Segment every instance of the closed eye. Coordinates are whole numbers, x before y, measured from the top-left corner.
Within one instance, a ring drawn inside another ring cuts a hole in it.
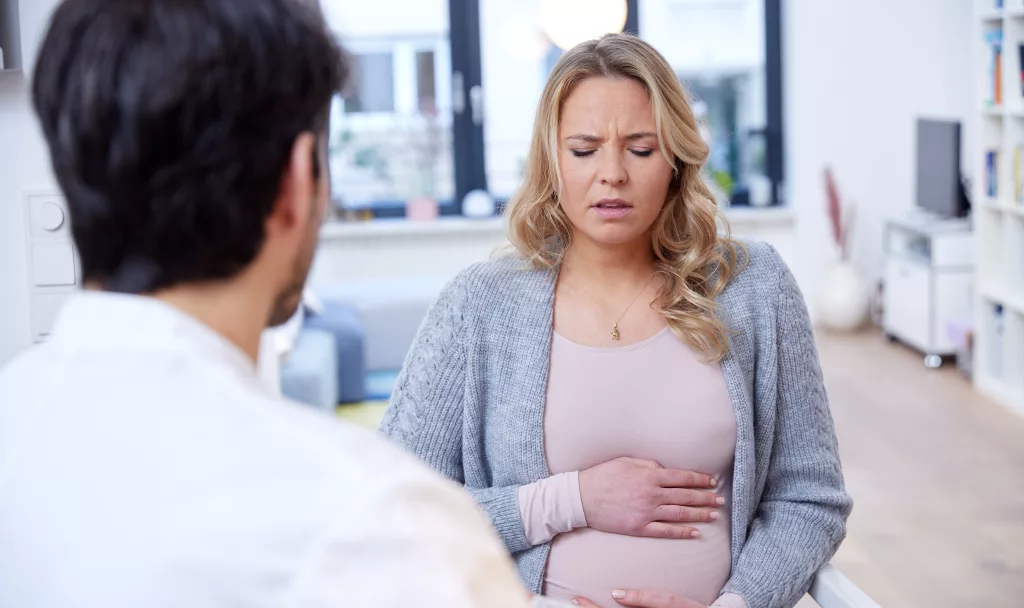
[[[580,158],[591,156],[597,151],[593,149],[585,150],[572,149],[571,151],[574,156]],[[631,149],[630,152],[638,157],[648,157],[652,155],[654,151],[653,149]]]

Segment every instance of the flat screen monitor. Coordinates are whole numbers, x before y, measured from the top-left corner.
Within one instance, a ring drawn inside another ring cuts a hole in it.
[[[968,211],[961,180],[960,165],[960,153],[961,131],[960,122],[928,119],[917,119],[916,146],[917,163],[916,172],[916,205],[942,217],[960,217],[966,215]]]

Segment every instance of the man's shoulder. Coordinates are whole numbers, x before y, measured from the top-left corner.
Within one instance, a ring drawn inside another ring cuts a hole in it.
[[[292,429],[301,440],[295,443],[295,449],[302,453],[301,458],[320,470],[323,476],[351,485],[342,491],[351,501],[353,493],[362,494],[364,501],[382,497],[410,487],[430,488],[446,493],[454,489],[452,485],[395,444],[376,432],[354,423],[323,414],[304,405],[285,400],[274,405],[282,410],[280,414],[287,415]]]
[[[23,383],[27,375],[37,375],[45,370],[54,357],[51,345],[47,344],[41,344],[32,347],[20,353],[4,365],[0,365],[0,389]]]
[[[320,483],[329,484],[322,499],[335,506],[334,516],[329,518],[329,533],[333,541],[344,545],[348,542],[361,543],[360,539],[373,538],[374,542],[421,543],[440,534],[448,536],[451,542],[469,543],[483,556],[501,546],[477,505],[463,488],[432,470],[399,446],[379,434],[344,420],[322,420],[309,428],[307,449],[319,452]],[[504,551],[497,551],[497,556],[504,558]],[[314,422],[311,412],[306,422]]]
[[[60,359],[48,344],[43,344],[31,348],[19,354],[5,365],[0,366],[0,427],[5,426],[4,421],[10,423],[11,418],[23,413],[27,402],[37,399],[42,391],[62,393],[65,389],[60,380],[61,372],[58,368]],[[69,392],[68,399],[74,395]]]

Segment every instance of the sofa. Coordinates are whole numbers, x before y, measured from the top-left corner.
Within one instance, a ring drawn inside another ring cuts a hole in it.
[[[294,338],[290,352],[284,357],[280,367],[281,393],[292,399],[320,408],[333,409],[333,404],[361,402],[365,400],[386,400],[423,319],[448,279],[444,277],[428,277],[416,276],[314,285],[304,300],[300,329]]]

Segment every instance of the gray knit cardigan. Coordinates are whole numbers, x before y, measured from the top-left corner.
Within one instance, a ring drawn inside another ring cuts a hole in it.
[[[806,307],[792,274],[773,247],[746,242],[746,263],[718,297],[721,317],[730,331],[729,352],[721,363],[738,425],[732,496],[732,572],[723,592],[742,595],[750,608],[791,608],[807,590],[815,573],[831,559],[845,535],[845,523],[853,504],[844,489],[836,438]],[[464,271],[446,287],[427,316],[412,347],[382,423],[382,431],[445,476],[464,485],[484,509],[515,560],[526,587],[539,594],[550,545],[531,546],[526,539],[517,503],[518,487],[549,476],[543,443],[545,401],[557,271],[527,269],[519,258],[506,258],[480,263]]]

